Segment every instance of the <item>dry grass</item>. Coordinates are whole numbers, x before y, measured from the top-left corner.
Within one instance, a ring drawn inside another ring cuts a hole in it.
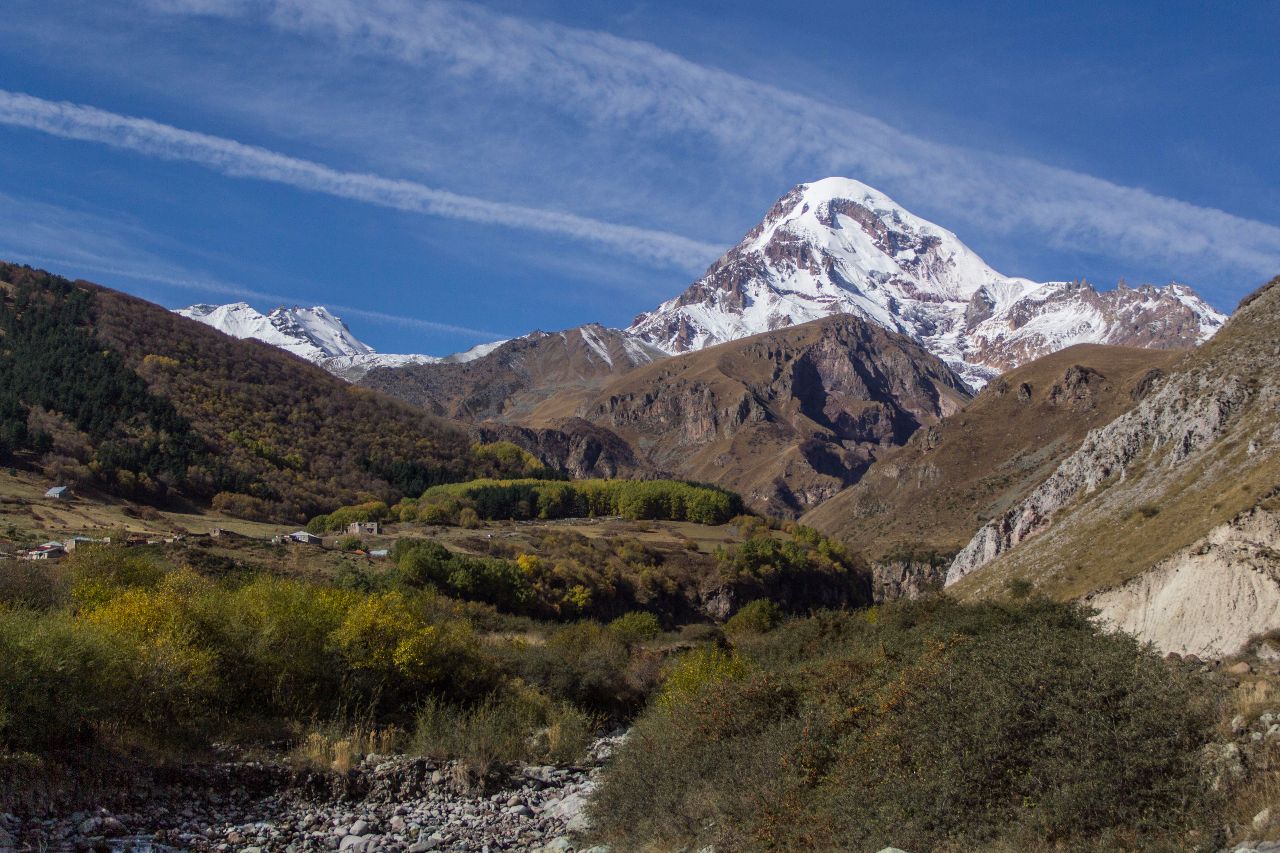
[[[312,731],[290,752],[290,760],[298,766],[318,770],[345,773],[358,764],[369,754],[386,755],[400,751],[405,741],[405,733],[394,725],[381,728],[359,725],[345,730],[334,728]]]
[[[70,503],[44,498],[45,492],[56,483],[28,472],[0,470],[0,537],[11,526],[30,538],[56,538],[70,534],[92,534],[109,530],[125,530],[142,533],[169,534],[181,531],[204,534],[217,527],[244,535],[267,539],[281,530],[280,526],[235,519],[212,512],[197,513],[161,511],[147,519],[129,514],[133,505],[124,500],[83,490]]]

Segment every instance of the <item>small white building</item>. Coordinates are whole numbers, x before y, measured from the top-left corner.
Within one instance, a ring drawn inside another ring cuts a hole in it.
[[[26,552],[26,559],[31,560],[48,560],[59,559],[66,556],[66,551],[62,544],[58,542],[47,542],[40,546]]]
[[[293,532],[289,537],[290,539],[298,543],[316,545],[323,545],[323,538],[304,530]]]
[[[379,522],[375,521],[362,521],[349,524],[346,531],[348,535],[358,536],[365,535],[380,535],[381,531],[381,526]]]
[[[87,545],[104,544],[109,544],[109,539],[97,539],[85,536],[77,536],[71,537],[63,542],[62,546],[67,553],[73,552],[79,547]]]
[[[72,499],[73,495],[70,486],[60,485],[51,488],[45,493],[45,497],[61,501],[68,501]]]

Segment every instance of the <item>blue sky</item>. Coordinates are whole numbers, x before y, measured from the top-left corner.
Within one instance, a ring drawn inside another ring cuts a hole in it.
[[[382,351],[447,353],[490,339],[596,321],[617,326],[679,292],[795,183],[840,173],[875,185],[918,214],[953,230],[997,270],[1040,280],[1086,278],[1098,284],[1186,281],[1224,310],[1280,269],[1280,167],[1274,154],[1280,131],[1280,4],[1268,3],[988,3],[576,3],[541,0],[480,4],[385,0],[120,0],[110,3],[7,0],[0,21],[0,255],[128,290],[172,307],[199,301],[326,304],[344,316],[357,335]]]

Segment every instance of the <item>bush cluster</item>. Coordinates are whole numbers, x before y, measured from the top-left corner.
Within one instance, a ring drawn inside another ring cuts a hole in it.
[[[454,553],[433,540],[417,541],[401,539],[396,544],[392,553],[397,565],[399,582],[414,588],[432,587],[450,595],[491,604],[507,612],[519,613],[527,610],[532,591],[525,573],[512,561]]]
[[[739,645],[740,665],[728,651],[704,651],[673,670],[661,700],[646,711],[607,774],[591,808],[601,837],[627,850],[688,848],[846,850],[900,846],[905,849],[1184,849],[1208,805],[1199,770],[1199,750],[1210,737],[1214,716],[1202,685],[1123,635],[1101,633],[1079,608],[1040,601],[965,606],[942,599],[794,620]]]
[[[458,513],[470,508],[482,519],[549,519],[579,517],[621,516],[632,519],[656,519],[713,524],[724,523],[741,511],[741,498],[733,493],[711,486],[668,480],[588,480],[568,482],[537,479],[503,480],[482,479],[469,482],[437,486],[425,491],[419,503],[419,520],[456,522]]]
[[[812,528],[793,523],[786,524],[782,531],[786,536],[779,536],[764,523],[747,519],[736,519],[735,523],[744,539],[739,544],[719,547],[715,553],[720,580],[737,591],[740,600],[770,599],[789,612],[802,612],[815,607],[837,607],[866,605],[871,601],[869,574],[859,558],[838,541],[823,536]]]
[[[107,731],[116,742],[161,740],[177,744],[199,744],[236,725],[265,723],[289,729],[310,720],[332,719],[355,710],[381,725],[439,731],[445,711],[480,733],[492,716],[526,726],[511,737],[542,737],[546,756],[574,748],[591,719],[636,710],[654,682],[635,675],[636,652],[598,625],[602,637],[553,634],[545,644],[485,639],[465,607],[431,590],[407,586],[362,589],[260,575],[210,579],[189,568],[163,566],[124,548],[80,549],[67,564],[69,592],[45,608],[0,607],[0,748],[41,750],[82,746]],[[408,566],[431,574],[440,567],[420,553]],[[459,584],[454,564],[449,583]]]

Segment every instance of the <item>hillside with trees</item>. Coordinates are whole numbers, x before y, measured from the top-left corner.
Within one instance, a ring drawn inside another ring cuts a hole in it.
[[[0,263],[0,452],[7,464],[40,467],[52,478],[138,499],[158,501],[188,498],[240,517],[302,521],[325,508],[373,497],[391,502],[439,484],[482,476],[529,475],[528,455],[477,451],[464,431],[381,394],[350,385],[293,356],[261,343],[233,339],[149,302],[82,281],[75,282],[28,267]]]

